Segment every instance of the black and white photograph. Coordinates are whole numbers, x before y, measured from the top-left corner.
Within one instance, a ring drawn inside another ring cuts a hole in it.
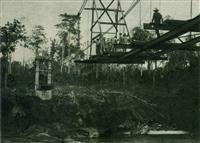
[[[200,0],[0,0],[0,95],[0,142],[5,143],[200,143],[200,12]]]

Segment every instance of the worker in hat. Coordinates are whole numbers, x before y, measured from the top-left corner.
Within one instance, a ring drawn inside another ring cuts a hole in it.
[[[123,38],[122,33],[119,33],[119,44],[123,44]]]
[[[128,34],[124,33],[123,36],[123,43],[124,45],[123,52],[126,52],[126,46],[124,46],[128,44]]]
[[[159,12],[159,11],[156,7],[154,10],[153,19],[152,17],[152,22],[156,31],[157,37],[160,37],[160,35],[158,27],[161,23],[162,24],[163,21],[162,16]]]

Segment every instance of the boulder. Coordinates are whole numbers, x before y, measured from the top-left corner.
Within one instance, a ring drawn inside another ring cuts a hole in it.
[[[99,133],[97,129],[93,128],[81,128],[77,130],[76,135],[77,138],[87,137],[88,138],[95,138],[99,137]]]

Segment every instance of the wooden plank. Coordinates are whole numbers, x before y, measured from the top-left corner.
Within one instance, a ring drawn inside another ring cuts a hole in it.
[[[181,26],[187,23],[187,21],[179,20],[166,20],[163,22],[164,23],[157,26],[155,26],[151,23],[144,23],[144,29],[153,30],[156,28],[160,30],[168,30],[170,31],[176,28],[177,27]],[[200,32],[200,23],[193,26],[194,27],[189,28],[189,31],[194,32]]]

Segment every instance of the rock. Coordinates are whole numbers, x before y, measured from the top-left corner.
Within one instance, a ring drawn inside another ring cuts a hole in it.
[[[149,130],[149,126],[148,125],[144,125],[146,126],[142,126],[144,127],[142,128],[140,133],[143,134],[147,134]]]
[[[79,138],[86,137],[91,138],[95,138],[99,137],[99,133],[97,129],[93,128],[81,128],[77,130],[77,135],[75,136]]]
[[[129,136],[131,135],[131,131],[130,131],[123,132],[124,135]]]
[[[79,141],[77,141],[69,137],[66,138],[62,141],[65,143],[82,143]]]
[[[26,136],[27,135],[29,135],[38,134],[46,131],[47,130],[43,127],[39,125],[34,125],[30,127],[25,131]]]
[[[49,143],[50,142],[55,143],[53,142],[57,143],[61,143],[61,140],[59,138],[55,137],[49,135],[48,133],[44,132],[45,133],[40,133],[36,135],[31,135],[33,136],[29,137],[35,141],[44,142],[48,142]]]

